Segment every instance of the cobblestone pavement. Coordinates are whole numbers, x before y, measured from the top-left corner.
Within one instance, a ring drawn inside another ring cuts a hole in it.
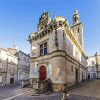
[[[61,100],[62,96],[62,93],[53,93],[48,95],[46,94],[42,94],[38,96],[34,96],[28,95],[24,93],[26,90],[23,92],[20,86],[16,85],[12,85],[10,86],[1,87],[0,90],[0,100]],[[84,86],[78,88],[70,91],[69,92],[70,95],[68,96],[68,100],[100,100],[99,97],[100,99],[99,95],[100,97],[100,80],[95,80],[97,81],[93,81],[89,83],[84,85]]]

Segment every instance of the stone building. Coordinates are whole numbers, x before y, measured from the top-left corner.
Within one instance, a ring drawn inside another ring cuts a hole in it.
[[[73,19],[73,23],[72,26],[69,26],[68,20],[65,18],[61,16],[55,16],[55,18],[53,19],[51,19],[48,12],[44,12],[39,19],[39,22],[37,28],[37,32],[29,34],[29,41],[31,45],[31,52],[30,71],[30,78],[37,79],[39,79],[40,82],[48,79],[52,79],[51,80],[53,84],[53,90],[56,91],[60,91],[62,87],[62,84],[67,83],[68,86],[71,86],[77,83],[85,80],[87,76],[87,70],[86,65],[87,67],[87,61],[86,63],[87,56],[84,51],[83,31],[83,25],[80,20],[79,17],[78,11],[76,10],[75,9],[72,19]]]
[[[6,78],[7,72],[6,74],[7,70],[7,53],[5,49],[0,48],[0,85],[2,85],[6,83]]]
[[[100,55],[96,53],[94,56],[88,57],[88,61],[87,59],[88,65],[88,78],[92,79],[99,78],[100,78]]]
[[[0,74],[0,83],[4,85],[7,84],[12,84],[16,82],[17,82],[18,79],[17,74],[17,68],[18,64],[16,63],[18,63],[17,58],[14,54],[15,54],[16,50],[15,48],[8,48],[6,49],[0,48],[0,60],[1,58],[0,65],[0,69],[1,67]]]
[[[7,48],[7,60],[8,64],[7,67],[7,71],[6,84],[10,84],[8,83],[13,84],[18,82],[18,58],[16,54],[18,50],[16,49],[18,48],[14,47],[12,48]]]
[[[6,49],[0,48],[0,83],[1,85],[10,84],[18,83],[21,79],[24,80],[28,79],[29,77],[29,67],[30,69],[29,64],[29,56],[28,56],[24,53],[22,51],[18,50],[16,46],[12,48],[8,48]]]
[[[20,82],[24,80],[28,80],[29,79],[30,65],[30,59],[29,55],[28,55],[23,52],[19,50],[18,55],[18,78],[19,82]]]
[[[89,57],[88,56],[87,62],[88,74],[88,79],[96,79],[97,77],[97,73],[96,62],[96,58],[93,56]]]

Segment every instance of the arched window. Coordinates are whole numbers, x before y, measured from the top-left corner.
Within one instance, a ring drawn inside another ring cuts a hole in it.
[[[78,27],[78,32],[79,34],[80,30]]]
[[[77,21],[77,17],[75,17],[74,19],[75,23]]]

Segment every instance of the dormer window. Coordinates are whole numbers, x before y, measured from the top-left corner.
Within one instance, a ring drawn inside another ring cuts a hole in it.
[[[40,45],[40,56],[45,55],[49,54],[48,53],[47,46],[47,42],[46,42]]]

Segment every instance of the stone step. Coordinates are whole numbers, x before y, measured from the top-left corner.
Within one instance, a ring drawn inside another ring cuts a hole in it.
[[[31,88],[24,88],[17,90],[18,93],[21,92],[19,93],[23,93],[27,95],[37,95],[37,91]]]

